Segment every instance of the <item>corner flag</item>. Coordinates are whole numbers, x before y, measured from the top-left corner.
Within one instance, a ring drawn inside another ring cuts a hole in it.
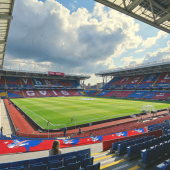
[[[49,124],[49,120],[47,123],[47,127]]]

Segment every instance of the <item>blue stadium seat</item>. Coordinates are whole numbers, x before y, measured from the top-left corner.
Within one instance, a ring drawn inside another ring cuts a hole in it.
[[[83,160],[82,165],[81,167],[85,169],[88,165],[93,165],[94,157],[90,157],[92,158],[87,158]]]
[[[40,163],[31,164],[29,165],[29,169],[32,170],[32,167],[36,165],[42,165],[42,162],[38,162]]]
[[[160,157],[161,150],[161,146],[159,145],[155,145],[154,150],[154,156],[153,154],[154,158],[155,159],[156,159]]]
[[[7,163],[1,163],[0,165],[0,169],[2,169],[11,167],[11,162]]]
[[[81,156],[77,157],[77,162],[81,161],[80,162],[80,166],[81,165],[84,159],[88,158],[88,154],[83,154],[85,155],[79,155]]]
[[[72,163],[76,163],[76,157],[72,157],[72,158],[65,159],[64,162],[64,166],[67,167],[68,165],[68,164]]]
[[[150,141],[145,141],[144,143],[144,147],[145,149],[149,149],[150,147]]]
[[[164,163],[169,164],[170,164],[170,159],[166,160],[165,159]]]
[[[29,164],[29,160],[23,160],[21,161],[13,162],[11,163],[11,167],[15,167],[22,166],[22,165],[26,168],[27,168]]]
[[[48,169],[61,167],[62,165],[62,161],[55,161],[51,162],[48,162]]]
[[[114,142],[113,144],[112,142],[112,150],[117,150],[118,148],[118,142]]]
[[[23,166],[20,166],[16,167],[10,167],[10,170],[25,170],[25,167]]]
[[[31,170],[47,170],[47,165],[46,164],[43,164],[39,165],[34,165]]]
[[[144,164],[146,164],[152,161],[153,160],[153,156],[154,150],[153,148],[151,149],[147,149],[141,150],[141,157]]]
[[[90,165],[88,165],[85,170],[100,170],[100,162],[96,163],[98,164]]]
[[[160,163],[162,164],[160,164],[154,167],[156,167],[156,170],[169,170],[170,168],[170,164]]]
[[[118,144],[118,152],[121,153],[125,151],[126,151],[126,142],[122,142],[124,143]]]
[[[52,168],[49,170],[65,170],[65,167],[63,165],[62,167],[56,168]]]
[[[48,160],[48,157],[43,157],[42,158],[32,159],[28,161],[30,162],[28,163],[33,164],[41,162],[43,164],[47,164]]]
[[[136,154],[137,152],[136,153],[137,149],[137,145],[132,145],[128,147],[127,148],[127,153],[129,157],[130,157]]]
[[[79,170],[80,168],[81,162],[79,161],[80,162],[72,163],[68,164],[67,169],[68,170]]]
[[[142,153],[140,151],[144,149],[144,144],[142,143],[138,143],[137,146],[137,154],[138,154]]]

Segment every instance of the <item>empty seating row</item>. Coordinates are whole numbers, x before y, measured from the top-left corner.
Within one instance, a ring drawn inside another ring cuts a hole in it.
[[[131,157],[138,156],[140,155],[140,151],[144,149],[149,149],[149,148],[154,146],[157,145],[158,145],[163,142],[166,141],[170,140],[170,135],[165,135],[167,136],[162,136],[158,138],[155,138],[149,139],[146,141],[136,144],[132,145],[128,147],[127,148],[128,157],[130,158]]]
[[[6,87],[18,87],[33,88],[35,86],[44,85],[55,86],[64,87],[62,86],[73,88],[81,88],[80,84],[75,80],[55,79],[36,78],[20,77],[11,77],[5,76],[7,77],[1,76],[0,81],[0,86],[3,87],[6,85],[8,86]]]
[[[150,137],[147,136],[145,137],[133,139],[123,142],[119,144],[118,145],[118,151],[119,153],[126,152],[127,152],[127,147],[130,147],[131,145],[135,145],[138,147],[136,148],[138,152],[139,150],[140,152],[141,147],[140,146],[141,143],[145,142],[154,138],[154,136],[148,136]]]
[[[124,89],[153,89],[157,87],[162,88],[169,87],[170,83],[170,73],[161,73],[163,74],[158,73],[154,73],[154,74],[141,75],[135,76],[117,77],[115,77],[104,86],[104,89],[116,89],[119,85],[121,89],[122,88],[122,84]]]
[[[79,167],[86,169],[91,169],[90,167],[97,166],[98,168],[97,170],[101,169],[100,168],[100,163],[96,164],[98,165],[93,165],[93,157],[90,157],[90,149],[83,149],[85,150],[81,150],[73,152],[63,154],[52,156],[34,159],[28,160],[19,161],[15,162],[3,163],[0,164],[0,169],[9,169],[13,170],[16,169],[25,170],[23,169],[32,170],[41,170],[39,169],[45,170],[53,168],[57,168],[61,167],[65,170],[73,170],[71,169],[77,170],[81,168]],[[89,168],[86,167],[90,166]]]

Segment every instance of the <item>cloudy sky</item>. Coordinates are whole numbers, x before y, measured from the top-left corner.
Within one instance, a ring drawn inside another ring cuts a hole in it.
[[[94,73],[116,67],[149,61],[154,61],[170,57],[170,35],[166,33],[114,10],[106,7],[92,0],[16,0],[14,5],[13,18],[11,24],[5,58],[5,62],[4,66],[8,68],[9,60],[18,60],[26,62],[46,63],[66,67],[83,69],[85,74],[89,74],[93,77],[86,82],[93,84],[101,81],[100,78],[95,78]]]

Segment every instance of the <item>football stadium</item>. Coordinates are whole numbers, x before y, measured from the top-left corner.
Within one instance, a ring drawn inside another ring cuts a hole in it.
[[[80,68],[65,67],[65,63],[56,66],[43,63],[29,62],[31,59],[26,56],[30,54],[26,48],[28,44],[22,44],[26,41],[30,41],[32,51],[37,50],[33,47],[37,42],[38,36],[33,37],[36,39],[26,39],[22,33],[17,34],[13,29],[15,25],[20,25],[18,18],[24,16],[28,25],[21,24],[24,26],[23,30],[30,37],[33,35],[25,28],[30,27],[33,31],[32,24],[24,12],[28,10],[35,12],[37,16],[41,16],[38,10],[32,10],[33,7],[39,6],[46,9],[44,13],[50,8],[51,14],[55,13],[59,18],[63,17],[57,13],[59,5],[64,12],[66,4],[61,4],[54,0],[31,0],[30,3],[26,0],[0,0],[0,115],[0,125],[1,129],[0,140],[0,170],[113,170],[142,170],[146,169],[155,170],[170,170],[170,62],[169,53],[162,59],[159,54],[167,49],[159,50],[158,60],[138,63],[130,63],[128,65],[111,68],[107,67],[105,70],[99,69],[92,75],[84,74],[89,71],[80,69],[85,62],[79,62]],[[116,11],[133,19],[141,24],[145,24],[150,28],[161,30],[163,35],[169,36],[170,30],[170,0],[96,0],[94,10],[97,6],[102,4],[103,9],[108,7],[110,11]],[[22,42],[16,50],[18,55],[25,56],[24,61],[21,58],[14,61],[8,61],[11,57],[9,52],[14,50],[16,45],[10,46],[11,41],[17,44],[18,35]],[[94,74],[101,82],[100,87],[92,88],[85,88],[85,83],[93,78]],[[55,59],[60,63],[60,48],[54,58],[46,57],[44,61],[53,63]],[[20,11],[23,15],[18,15],[16,8],[25,3],[24,8]],[[86,40],[89,46],[89,51],[82,50],[90,55],[90,41],[87,35]],[[93,16],[92,23],[103,19]],[[66,53],[67,46],[64,42],[62,50]],[[33,58],[38,58],[38,52],[33,53]],[[51,27],[48,23],[52,18],[45,18],[48,26]],[[72,54],[68,54],[67,62],[71,65],[69,58]],[[75,7],[70,2],[69,6],[74,10]],[[71,44],[76,42],[73,40],[66,40]],[[41,37],[50,35],[42,32]],[[72,15],[79,16],[84,17],[73,12]],[[98,15],[102,11],[99,6]],[[37,21],[32,18],[34,23],[43,21]],[[38,31],[41,32],[41,27],[37,27]],[[42,51],[47,48],[44,44],[44,49],[39,49]],[[95,29],[95,33],[102,30]],[[10,37],[14,33],[14,40]],[[107,54],[108,47],[103,46],[106,50]],[[157,36],[156,41],[162,36]],[[69,24],[65,20],[65,25]],[[20,48],[24,49],[24,54]],[[101,59],[97,61],[101,64]],[[79,2],[74,1],[75,5]],[[78,49],[75,54],[80,52]],[[109,41],[109,38],[103,42]],[[153,53],[151,57],[157,54]],[[87,65],[83,66],[88,69]],[[82,35],[82,39],[86,35]],[[73,62],[76,62],[74,57]]]

